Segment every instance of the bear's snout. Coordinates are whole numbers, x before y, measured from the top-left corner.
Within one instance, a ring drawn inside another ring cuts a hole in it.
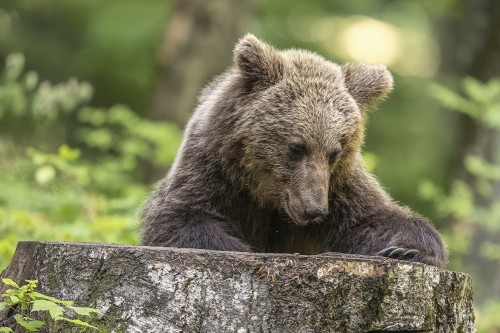
[[[325,214],[324,210],[318,208],[312,209],[307,209],[307,207],[304,213],[306,218],[312,220],[320,217],[324,215],[326,215]]]
[[[295,223],[299,225],[305,225],[313,221],[317,221],[327,215],[329,209],[328,204],[328,182],[322,179],[326,177],[318,177],[318,175],[312,177],[309,173],[309,177],[305,177],[303,183],[287,193],[286,198],[285,209],[287,213],[293,221]]]
[[[311,191],[302,196],[303,208],[303,218],[307,221],[311,221],[317,219],[326,215],[328,211],[328,196],[326,191],[322,191],[318,189],[315,191]]]
[[[295,224],[300,225],[305,225],[313,221],[317,221],[328,214],[328,204],[327,195],[318,197],[312,196],[310,191],[307,193],[289,193],[286,200],[285,206],[285,210]]]

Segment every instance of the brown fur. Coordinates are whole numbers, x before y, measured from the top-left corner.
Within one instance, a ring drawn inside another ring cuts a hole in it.
[[[374,178],[365,170],[361,155],[367,111],[374,103],[387,95],[392,88],[392,77],[385,66],[357,63],[340,66],[310,52],[299,50],[278,51],[251,35],[246,35],[236,46],[234,52],[234,66],[207,86],[200,97],[199,104],[186,129],[184,140],[175,162],[166,178],[159,183],[142,210],[143,229],[142,242],[147,245],[200,248],[222,250],[316,254],[329,251],[373,255],[381,255],[444,267],[446,260],[445,250],[437,232],[425,219],[392,201]]]

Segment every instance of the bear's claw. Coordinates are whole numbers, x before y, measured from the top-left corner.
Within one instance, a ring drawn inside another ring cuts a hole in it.
[[[415,249],[404,248],[400,248],[395,246],[391,246],[377,253],[377,255],[394,259],[407,260],[417,259],[421,252]]]

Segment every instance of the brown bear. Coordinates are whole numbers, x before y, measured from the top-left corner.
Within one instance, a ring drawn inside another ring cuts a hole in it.
[[[374,103],[387,95],[392,88],[393,80],[385,66],[353,63],[340,66],[314,53],[295,49],[279,51],[248,33],[234,48],[234,66],[218,77],[203,90],[197,107],[186,129],[184,139],[172,168],[143,206],[141,217],[143,224],[142,244],[146,245],[234,251],[278,252],[308,254],[335,252],[383,256],[444,267],[446,262],[446,252],[439,235],[426,219],[395,203],[364,166],[361,151],[367,114]]]

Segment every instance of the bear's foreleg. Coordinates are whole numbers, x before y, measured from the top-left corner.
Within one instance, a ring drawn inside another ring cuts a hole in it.
[[[389,226],[399,224],[392,229],[396,232],[389,237],[386,246],[375,254],[395,259],[420,262],[430,265],[444,268],[446,265],[447,257],[445,248],[437,231],[423,218],[415,217],[409,218],[405,216],[399,221],[392,221],[388,223]]]
[[[142,245],[155,246],[206,249],[212,250],[249,252],[252,248],[231,234],[226,225],[228,224],[220,217],[215,217],[214,214],[199,212],[201,211],[185,213],[190,209],[183,210],[176,212],[164,212],[147,220],[142,237]]]
[[[369,255],[377,255],[395,259],[419,262],[443,268],[446,264],[447,257],[445,248],[438,233],[430,223],[425,219],[400,207],[390,208],[386,206],[383,210],[362,218],[357,218],[355,223],[348,223],[335,238],[332,251]]]

